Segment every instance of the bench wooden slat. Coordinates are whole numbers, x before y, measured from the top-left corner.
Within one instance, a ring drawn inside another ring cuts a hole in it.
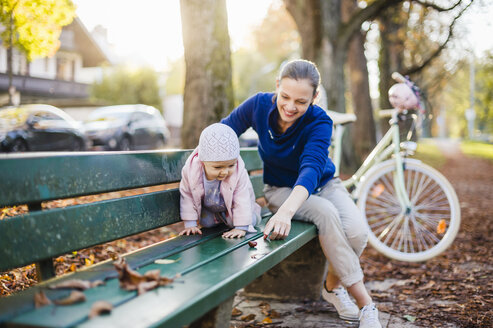
[[[31,155],[0,155],[0,206],[6,206],[30,203],[36,203],[49,200],[101,193],[113,191],[130,189],[179,181],[181,177],[181,169],[191,151],[159,151],[161,152],[103,153],[48,154],[41,157],[37,154]]]
[[[292,226],[292,234],[284,241],[274,241],[268,244],[261,236],[256,240],[258,244],[255,250],[247,246],[236,249],[231,253],[205,265],[184,277],[186,279],[184,284],[174,284],[172,288],[162,288],[156,292],[147,293],[124,304],[114,310],[110,317],[100,317],[84,323],[80,327],[114,327],[129,326],[180,327],[200,317],[211,309],[232,296],[232,292],[240,289],[291,254],[316,236],[316,226],[302,222],[295,222]],[[165,309],[149,304],[167,304]],[[256,253],[258,257],[252,258]]]
[[[227,297],[225,292],[238,289],[261,274],[265,268],[270,268],[315,236],[316,232],[314,226],[301,222],[293,222],[293,237],[288,237],[287,241],[276,241],[269,243],[263,241],[261,233],[252,235],[248,239],[240,240],[224,240],[220,238],[215,238],[180,253],[172,256],[177,262],[167,265],[161,265],[153,263],[140,269],[141,273],[155,269],[161,269],[161,275],[173,277],[176,273],[189,271],[190,267],[196,268],[168,287],[160,288],[138,297],[132,292],[118,291],[117,280],[113,279],[103,286],[86,291],[87,302],[66,307],[57,307],[55,311],[51,305],[17,317],[9,323],[24,325],[58,326],[62,327],[75,325],[84,321],[94,301],[99,300],[106,300],[117,306],[112,312],[117,316],[121,307],[130,306],[131,312],[140,317],[130,304],[136,301],[138,307],[142,304],[159,309],[150,318],[155,321],[155,316],[159,316],[161,323],[167,327],[177,327],[201,316],[206,308],[210,309],[211,302],[221,303],[218,297]],[[97,319],[85,322],[87,326],[131,326],[135,327],[146,326],[153,322],[146,320],[147,314],[132,322],[125,322],[112,315],[111,324],[106,319],[101,322]],[[219,288],[223,289],[219,296],[205,299],[203,294]],[[187,313],[176,313],[177,310],[191,305],[185,303],[189,297],[191,302],[196,302]],[[247,240],[256,237],[258,244],[256,249],[251,248],[246,245]],[[160,295],[160,301],[146,301],[146,294],[153,294]],[[255,254],[259,254],[259,258],[251,258]],[[166,303],[166,309],[158,305]],[[201,307],[200,302],[206,302]],[[163,303],[166,297],[170,298]]]
[[[191,151],[150,151],[146,152],[64,153],[30,154],[16,154],[0,155],[0,207],[41,202],[43,201],[130,189],[175,182],[181,180],[181,170]],[[262,169],[262,163],[255,148],[241,149],[241,155],[244,160],[248,171]]]
[[[108,260],[83,269],[71,274],[68,274],[48,280],[17,293],[9,298],[0,298],[0,323],[5,321],[14,316],[34,309],[33,300],[34,294],[40,290],[46,290],[47,286],[75,278],[88,281],[105,280],[117,277],[117,273],[114,269],[113,260]],[[152,263],[157,259],[168,258],[178,253],[202,243],[206,242],[221,235],[227,228],[219,226],[214,228],[204,229],[202,235],[198,235],[172,238],[129,253],[125,255],[125,259],[131,268],[136,269]],[[68,292],[63,290],[50,290],[48,295],[50,299],[60,299],[68,296]]]
[[[99,244],[174,223],[180,221],[179,206],[179,189],[173,189],[146,194],[102,201],[100,202],[50,210],[39,211],[0,221],[1,234],[0,243],[0,271],[33,263],[38,261]]]
[[[263,177],[262,175],[256,175],[250,177],[254,191],[256,198],[258,198],[264,196],[263,189],[264,188]]]

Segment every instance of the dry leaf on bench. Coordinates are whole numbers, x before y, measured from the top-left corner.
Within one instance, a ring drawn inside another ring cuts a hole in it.
[[[175,260],[169,259],[158,259],[154,261],[154,263],[159,264],[171,264],[176,262],[180,260],[180,258]]]
[[[49,288],[52,289],[77,289],[82,291],[90,288],[98,286],[104,284],[103,280],[99,280],[92,282],[87,280],[73,279],[71,280],[67,280],[54,285],[50,285]]]
[[[120,283],[120,287],[126,290],[137,290],[139,295],[144,293],[159,286],[164,286],[174,281],[172,279],[160,276],[160,270],[152,270],[147,272],[143,275],[131,269],[126,262],[124,258],[119,258],[114,264],[117,271]]]
[[[86,300],[85,294],[79,291],[72,291],[68,297],[60,300],[55,300],[54,303],[61,306],[70,305],[78,303],[83,302]]]
[[[113,308],[112,304],[108,302],[104,301],[96,301],[92,306],[88,316],[90,319],[100,315],[110,313]]]
[[[157,287],[159,283],[155,280],[151,280],[153,281],[147,281],[139,283],[137,287],[138,295],[144,294],[144,293]]]
[[[52,303],[47,297],[43,291],[40,291],[34,294],[34,302],[35,308],[39,308]]]

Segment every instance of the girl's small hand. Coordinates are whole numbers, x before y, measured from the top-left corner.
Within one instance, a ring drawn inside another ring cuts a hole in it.
[[[245,236],[246,232],[245,230],[238,229],[234,228],[236,229],[233,229],[224,233],[223,233],[222,237],[225,238],[241,238]]]
[[[196,226],[194,227],[186,228],[178,234],[181,235],[189,235],[202,234],[201,229]]]

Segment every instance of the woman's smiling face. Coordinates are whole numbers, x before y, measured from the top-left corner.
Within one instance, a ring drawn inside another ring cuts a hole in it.
[[[277,107],[279,114],[279,118],[278,123],[282,133],[295,123],[297,119],[304,115],[316,96],[313,87],[308,79],[303,79],[297,80],[289,78],[284,78],[281,80],[276,82],[277,90],[276,89],[277,97]]]

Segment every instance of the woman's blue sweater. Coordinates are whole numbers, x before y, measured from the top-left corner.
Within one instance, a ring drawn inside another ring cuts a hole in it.
[[[264,183],[274,186],[292,188],[297,185],[304,186],[310,194],[327,183],[334,176],[335,166],[328,156],[333,123],[329,117],[322,108],[316,105],[310,105],[306,113],[282,134],[278,133],[277,122],[279,115],[273,93],[258,93],[245,101],[220,122],[230,126],[240,136],[247,128],[252,127],[257,133],[259,137],[258,150],[264,164]]]

